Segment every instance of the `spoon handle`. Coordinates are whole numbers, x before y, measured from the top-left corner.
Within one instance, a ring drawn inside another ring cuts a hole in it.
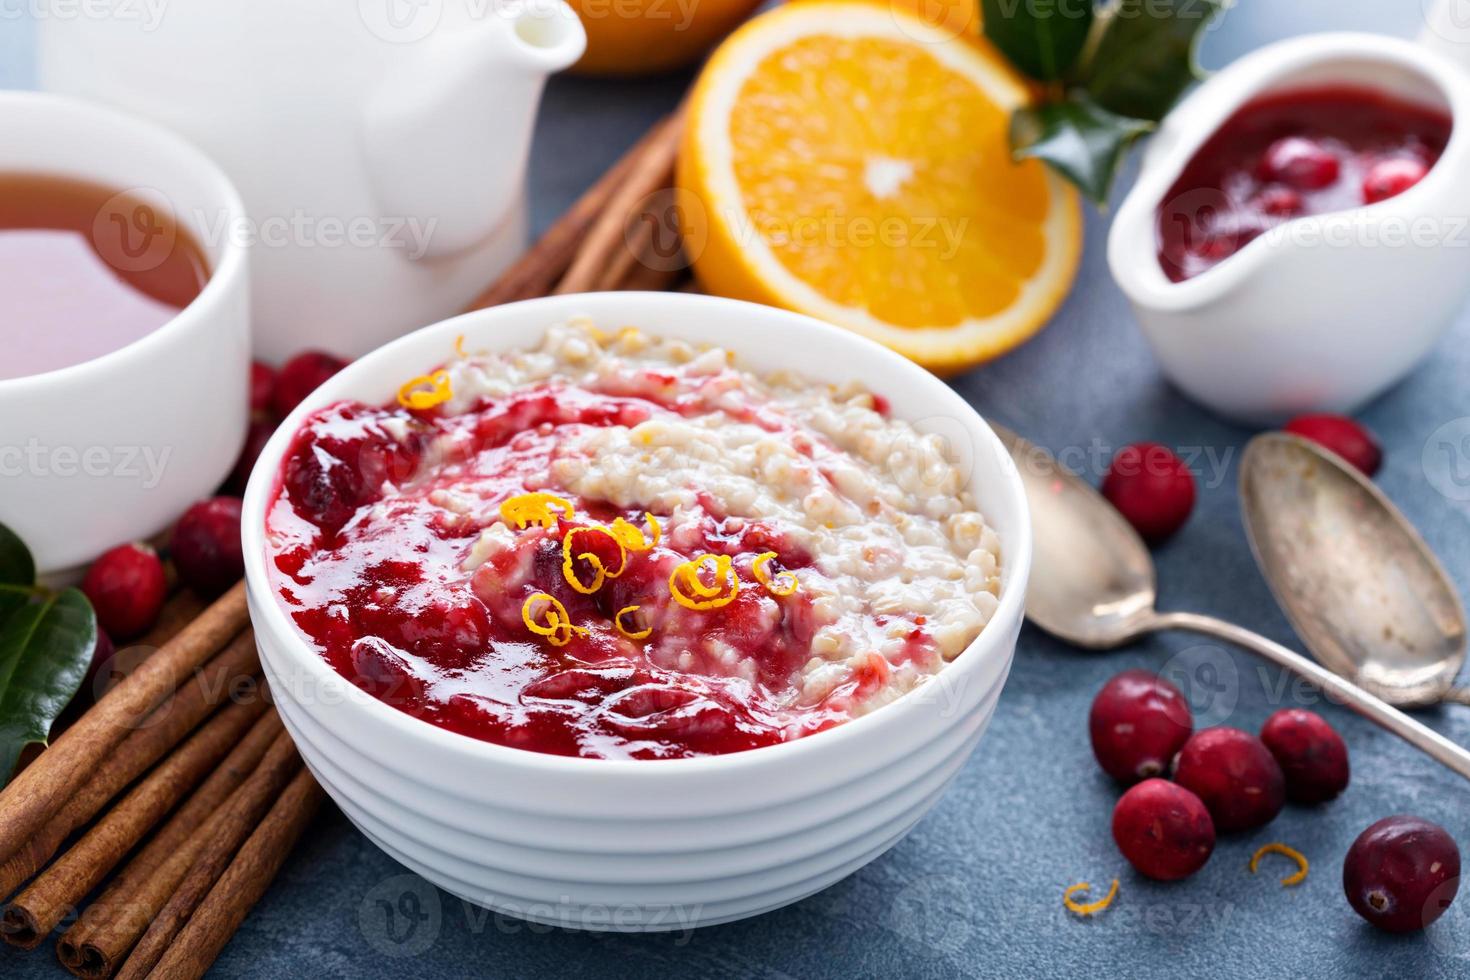
[[[1463,777],[1470,779],[1470,752],[1353,683],[1288,648],[1248,630],[1214,617],[1191,613],[1173,612],[1161,614],[1149,624],[1150,629],[1180,629],[1208,635],[1227,641],[1256,653],[1314,685],[1331,699],[1342,704],[1403,739]]]

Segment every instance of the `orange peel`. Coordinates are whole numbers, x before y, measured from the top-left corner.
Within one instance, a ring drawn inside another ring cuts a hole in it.
[[[615,519],[609,529],[628,551],[637,552],[649,551],[661,541],[661,528],[656,518],[650,513],[645,513],[645,517],[650,529],[648,536],[635,525],[621,517]]]
[[[1281,880],[1282,887],[1292,887],[1305,881],[1309,873],[1310,865],[1306,857],[1300,852],[1283,843],[1273,842],[1262,846],[1251,857],[1249,868],[1252,873],[1257,873],[1260,862],[1267,854],[1278,854],[1284,856],[1297,863],[1299,871]]]
[[[622,541],[610,530],[597,524],[569,529],[563,540],[563,560],[562,569],[565,580],[578,592],[588,595],[595,593],[604,584],[605,580],[619,577],[627,569],[627,550]],[[573,544],[576,535],[584,533],[603,533],[616,544],[619,550],[620,561],[616,571],[608,570],[598,555],[592,552],[574,553]],[[594,580],[590,585],[585,585],[577,578],[575,564],[576,560],[583,560],[592,565],[596,573]]]
[[[638,611],[642,606],[634,604],[622,608],[614,616],[613,623],[616,629],[626,637],[636,640],[647,638],[652,632],[651,625],[639,631],[631,631],[623,625],[622,620],[624,616]]]
[[[522,605],[521,613],[523,622],[531,632],[544,637],[555,646],[566,646],[573,634],[585,634],[588,630],[573,625],[563,604],[554,597],[544,592],[536,592],[529,596]],[[531,610],[538,600],[543,600],[547,605],[543,611],[546,619],[545,623],[540,622]]]
[[[448,401],[453,397],[450,379],[447,372],[441,369],[430,374],[417,377],[405,383],[398,391],[397,399],[401,406],[414,410],[426,410]]]
[[[530,524],[536,524],[542,527],[549,527],[558,520],[551,510],[560,510],[563,517],[570,518],[574,513],[574,505],[560,497],[546,492],[532,492],[514,496],[501,503],[499,513],[507,525],[513,525],[518,529],[524,529]]]
[[[693,610],[704,610],[720,608],[731,603],[738,596],[740,583],[729,556],[704,553],[675,567],[668,580],[671,597],[683,607]],[[700,571],[706,561],[714,561],[714,584],[707,585],[700,579]],[[686,587],[696,595],[691,596],[685,591]]]
[[[773,595],[783,597],[793,594],[799,586],[799,580],[795,574],[789,570],[778,573],[774,578],[770,576],[766,567],[771,560],[778,557],[777,552],[771,551],[760,554],[753,560],[751,570],[754,577],[762,585]],[[790,584],[784,587],[778,587],[778,583],[784,580]]]
[[[1090,883],[1085,882],[1076,884],[1066,889],[1064,893],[1064,904],[1068,910],[1082,917],[1089,917],[1105,910],[1111,905],[1118,895],[1120,886],[1119,880],[1114,878],[1109,891],[1102,899],[1089,903],[1082,903],[1076,900],[1076,896],[1081,893],[1090,893],[1092,887]]]

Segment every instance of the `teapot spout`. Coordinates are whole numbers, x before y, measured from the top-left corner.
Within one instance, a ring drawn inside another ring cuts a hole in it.
[[[547,76],[576,62],[586,47],[585,31],[575,13],[561,0],[499,0],[472,20],[447,20],[389,70],[363,108],[360,131],[366,167],[382,221],[416,221],[426,232],[420,259],[458,254],[484,241],[499,227],[522,192],[536,113]]]

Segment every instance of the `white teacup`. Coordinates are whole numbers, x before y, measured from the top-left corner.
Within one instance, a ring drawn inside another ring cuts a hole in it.
[[[212,492],[229,472],[239,452],[248,421],[249,297],[246,250],[229,241],[210,242],[205,221],[244,219],[243,204],[226,175],[196,148],[164,129],[106,108],[59,96],[0,91],[0,171],[55,175],[129,191],[172,212],[174,223],[201,244],[212,274],[197,298],[164,325],[127,346],[76,365],[31,376],[0,380],[0,520],[17,532],[33,551],[40,574],[56,581],[75,577],[92,558],[114,544],[150,537],[166,528],[191,502]]]

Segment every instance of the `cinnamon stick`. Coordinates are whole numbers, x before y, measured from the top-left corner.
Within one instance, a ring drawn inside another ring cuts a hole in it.
[[[18,842],[19,846],[0,865],[0,896],[7,896],[43,867],[67,837],[92,819],[106,804],[192,731],[218,704],[233,683],[259,670],[253,632],[247,630],[206,665],[196,679],[163,703],[123,740],[106,760],[97,764],[88,774],[82,786],[53,817]],[[18,843],[6,836],[6,844]],[[44,761],[52,749],[41,756]]]
[[[593,273],[589,289],[599,291],[620,289],[625,280],[638,270],[659,267],[664,261],[655,252],[655,238],[668,233],[677,235],[677,229],[670,227],[668,210],[678,203],[670,192],[660,196],[657,191],[671,188],[674,183],[675,154],[671,152],[664,156],[662,170],[648,177],[654,189],[631,203],[621,214],[620,236],[608,243],[609,250]],[[611,202],[610,210],[618,206],[618,202]],[[589,235],[589,245],[593,244]]]
[[[258,696],[229,706],[205,724],[141,782],[75,844],[10,903],[0,923],[6,942],[26,950],[39,945],[52,930],[167,813],[227,755],[268,707],[265,697]]]
[[[283,728],[276,710],[270,707],[210,777],[190,797],[149,842],[61,937],[57,956],[72,973],[87,980],[98,980],[111,976],[175,890],[211,837],[199,830],[252,773]]]
[[[75,723],[33,763],[0,792],[0,860],[11,858],[45,828],[88,779],[94,777],[106,758],[156,708],[246,624],[248,618],[243,580],[218,600]]]
[[[657,136],[660,127],[656,124],[557,220],[552,224],[535,244],[492,285],[469,305],[467,312],[502,304],[547,295],[566,271],[590,227],[605,210],[614,193],[634,169],[635,161],[643,155]]]
[[[156,651],[172,639],[204,611],[206,603],[191,590],[182,588],[166,602],[154,626],[140,638],[119,646],[114,656],[105,689],[109,691],[133,672]]]
[[[655,126],[650,142],[637,156],[632,170],[610,198],[602,212],[592,224],[565,275],[553,290],[554,294],[585,292],[593,288],[609,264],[636,261],[636,257],[623,255],[629,251],[624,243],[625,225],[628,217],[645,197],[670,185],[683,123],[682,108]]]
[[[144,977],[159,961],[217,884],[246,839],[257,827],[288,782],[301,770],[301,761],[287,733],[282,732],[276,738],[258,767],[230,798],[196,833],[200,840],[197,858],[124,963],[120,977]]]
[[[272,881],[322,801],[323,793],[307,769],[299,772],[265,817],[153,970],[149,976],[169,980],[197,980],[202,977]],[[143,976],[129,972],[131,957],[122,978]]]

